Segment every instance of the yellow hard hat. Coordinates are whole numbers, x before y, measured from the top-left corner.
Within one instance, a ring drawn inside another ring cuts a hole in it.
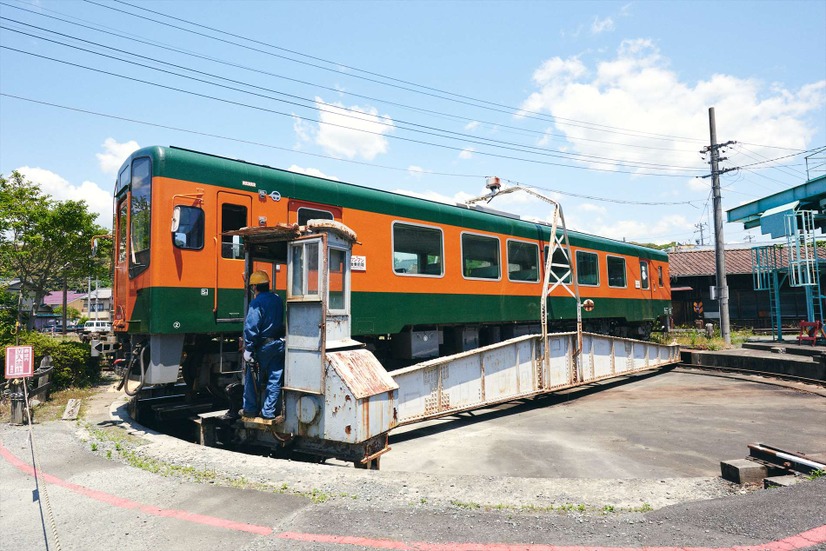
[[[268,275],[265,271],[261,270],[257,270],[250,275],[249,284],[252,285],[265,284],[263,283],[269,284],[270,280]]]

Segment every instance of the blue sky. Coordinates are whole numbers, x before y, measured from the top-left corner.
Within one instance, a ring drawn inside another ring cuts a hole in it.
[[[485,175],[540,188],[561,202],[570,228],[610,237],[645,242],[696,242],[700,223],[707,243],[711,243],[710,179],[695,178],[710,171],[698,152],[709,143],[708,107],[715,107],[718,141],[738,141],[725,152],[723,167],[744,167],[721,176],[724,209],[806,182],[805,151],[826,146],[826,1],[777,2],[267,2],[92,0],[0,0],[0,173],[19,169],[57,199],[85,199],[107,227],[111,225],[111,190],[118,165],[137,146],[173,145],[439,200],[460,201],[484,193]],[[493,200],[491,207],[541,219],[549,217],[548,206],[519,193]],[[726,243],[742,242],[750,237],[738,225],[725,226]],[[752,230],[754,242],[765,239]]]

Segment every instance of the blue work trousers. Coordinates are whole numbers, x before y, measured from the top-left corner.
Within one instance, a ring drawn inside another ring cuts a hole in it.
[[[281,338],[266,344],[255,354],[255,359],[259,365],[259,380],[255,384],[253,369],[246,367],[245,372],[243,403],[243,410],[248,413],[259,413],[263,417],[275,417],[280,414],[280,399],[285,359],[284,342]],[[256,396],[256,387],[260,395]]]

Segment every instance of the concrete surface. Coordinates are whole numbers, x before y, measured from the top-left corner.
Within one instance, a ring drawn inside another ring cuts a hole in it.
[[[391,433],[391,451],[382,459],[381,470],[450,474],[472,474],[548,478],[624,478],[647,479],[716,476],[720,475],[720,461],[749,456],[748,443],[760,442],[789,450],[811,453],[826,451],[826,399],[816,394],[762,383],[758,379],[730,378],[699,371],[676,370],[655,375],[639,376],[585,390],[537,399],[520,405],[506,405],[424,425],[416,425]]]
[[[826,549],[826,478],[766,491],[748,491],[723,483],[717,475],[695,476],[718,469],[720,457],[732,457],[725,445],[746,455],[745,443],[756,440],[811,453],[823,442],[824,397],[737,379],[675,372],[604,388],[601,393],[583,393],[543,404],[535,402],[508,416],[496,409],[487,420],[498,426],[488,432],[479,422],[435,431],[424,439],[453,440],[449,465],[465,465],[465,472],[456,474],[397,471],[363,471],[337,466],[281,461],[206,448],[137,430],[142,442],[131,451],[140,469],[117,460],[121,453],[92,437],[95,430],[131,430],[109,415],[112,392],[88,405],[85,423],[58,421],[33,426],[40,471],[38,484],[27,470],[32,461],[27,427],[0,426],[0,549],[42,549],[59,539],[62,549],[113,548],[132,550],[202,549],[328,551],[352,549],[395,549],[425,551],[525,551],[630,549],[654,546],[666,551],[690,548],[722,549],[740,545],[755,549]],[[518,459],[530,477],[472,473],[477,454],[499,468]],[[412,462],[414,439],[398,440],[388,458],[398,451]],[[52,514],[31,496],[36,487],[47,488]],[[547,507],[566,503],[589,506],[583,511]],[[421,457],[436,449],[435,443],[421,440]],[[175,465],[178,470],[149,472],[150,465]],[[571,477],[588,472],[588,478],[554,478],[556,472]],[[480,454],[484,440],[496,451]],[[543,453],[530,459],[525,453],[534,449]],[[468,426],[473,434],[456,439]],[[560,447],[559,455],[542,455]]]

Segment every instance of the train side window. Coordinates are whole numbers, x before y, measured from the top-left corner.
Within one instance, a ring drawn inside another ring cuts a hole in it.
[[[461,238],[463,275],[467,278],[484,279],[500,279],[501,275],[500,268],[500,247],[498,238],[474,234],[463,233]]]
[[[440,277],[444,274],[443,247],[443,234],[441,229],[398,222],[393,222],[393,272],[400,275],[434,276]]]
[[[640,273],[641,285],[642,289],[649,289],[650,285],[649,274],[649,266],[647,261],[641,260],[640,263]]]
[[[305,207],[299,207],[297,211],[297,219],[300,226],[306,225],[309,220],[321,219],[328,220],[334,220],[333,212]]]
[[[120,264],[125,261],[127,252],[127,212],[128,202],[124,199],[119,202],[117,213],[117,230],[118,234],[117,249],[117,263]]]
[[[132,165],[131,180],[130,249],[130,263],[129,267],[130,277],[134,277],[148,268],[150,257],[151,223],[151,161],[147,158],[134,159]]]
[[[204,212],[201,208],[179,205],[174,208],[173,213],[173,220],[172,233],[173,243],[177,248],[186,249],[194,249],[199,250],[203,248],[204,242]]]
[[[247,225],[247,209],[245,206],[228,203],[222,204],[222,216],[221,233],[239,229]],[[221,252],[222,258],[237,259],[243,259],[244,255],[242,238],[238,236],[221,235],[222,243]]]
[[[597,254],[584,251],[576,251],[576,265],[577,281],[579,285],[599,286],[599,275],[598,256]]]
[[[664,286],[663,273],[663,268],[662,266],[658,266],[657,271],[658,269],[658,283],[660,287]]]
[[[533,243],[510,240],[507,243],[508,276],[511,281],[534,282],[539,282],[539,272],[538,267],[539,249],[537,245]]]
[[[624,258],[612,256],[607,256],[608,285],[611,287],[616,287],[623,288],[627,286],[626,279],[626,262]]]
[[[126,164],[123,169],[119,174],[116,192],[116,195],[121,193],[121,191],[129,185],[131,178],[131,164]]]
[[[551,270],[557,280],[562,280],[563,283],[570,284],[572,281],[572,269],[570,265],[571,264],[563,249],[558,247],[554,252],[551,262]],[[549,247],[545,245],[544,250],[544,258],[547,259]]]

